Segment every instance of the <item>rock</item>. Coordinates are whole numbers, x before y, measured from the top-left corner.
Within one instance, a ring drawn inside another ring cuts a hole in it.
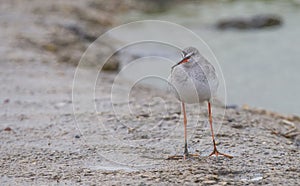
[[[141,113],[143,114],[139,114],[137,117],[137,118],[141,117],[145,117],[146,118],[150,117],[150,115],[146,113]]]
[[[75,135],[75,138],[78,139],[80,138],[80,135]]]
[[[235,124],[230,127],[237,129],[241,129],[245,128],[245,126],[241,124]]]
[[[253,178],[249,181],[256,182],[262,180],[264,178],[262,176],[258,176]]]
[[[120,64],[116,57],[114,56],[112,56],[109,61],[104,64],[102,68],[103,71],[117,71],[119,68],[119,64]]]
[[[44,43],[46,44],[42,44],[42,48],[46,50],[46,51],[53,52],[57,52],[58,49],[57,46],[52,43]]]
[[[178,115],[176,114],[171,114],[173,115],[168,115],[163,117],[162,119],[166,121],[174,120],[178,118]]]
[[[55,108],[58,109],[63,107],[68,103],[64,101],[63,102],[59,102],[54,105]]]
[[[84,30],[84,29],[76,25],[68,25],[64,27],[75,35],[79,37],[79,39],[89,41],[87,42],[92,42],[96,40],[98,38],[95,36],[90,34],[85,31]]]
[[[214,180],[206,180],[202,182],[204,185],[211,185],[216,183],[216,181]]]
[[[278,26],[282,24],[282,21],[280,17],[273,15],[256,15],[258,16],[254,16],[250,22],[251,23],[250,25],[254,28],[262,28],[269,27]]]
[[[7,127],[3,129],[5,130],[3,131],[11,131],[13,130],[9,127]]]
[[[300,148],[300,134],[299,136],[295,138],[294,145]]]
[[[232,29],[238,29],[242,30],[251,29],[260,29],[270,27],[278,26],[282,24],[282,19],[279,17],[275,15],[255,15],[255,16],[248,18],[238,18],[228,19],[222,20],[217,23],[216,27],[221,30]]]
[[[3,103],[6,104],[10,102],[10,98],[9,100],[8,98],[4,100]]]
[[[227,185],[227,182],[220,182],[217,184],[222,185]]]
[[[228,109],[237,109],[238,107],[238,105],[233,104],[231,105],[226,105],[225,108]]]
[[[235,119],[233,118],[228,118],[227,120],[229,123],[235,121]]]

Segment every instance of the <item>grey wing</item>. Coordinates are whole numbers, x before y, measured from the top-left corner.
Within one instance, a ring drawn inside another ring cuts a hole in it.
[[[208,85],[210,88],[213,95],[215,94],[218,88],[219,84],[218,78],[215,70],[214,66],[206,60],[205,60],[201,62],[201,66],[202,74],[201,76],[197,76],[199,77],[199,81],[201,81]]]

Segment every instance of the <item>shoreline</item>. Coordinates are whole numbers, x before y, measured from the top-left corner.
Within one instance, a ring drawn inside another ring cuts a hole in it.
[[[300,123],[297,118],[291,122],[289,118],[264,111],[252,109],[227,109],[221,128],[216,134],[219,149],[235,156],[232,160],[221,157],[217,159],[207,155],[212,147],[208,125],[205,125],[205,109],[200,112],[201,118],[197,119],[198,114],[197,109],[193,106],[188,107],[190,118],[188,125],[189,142],[191,150],[201,153],[199,160],[177,161],[164,160],[170,155],[182,153],[182,117],[180,113],[180,104],[168,96],[164,97],[169,107],[168,115],[162,115],[161,102],[150,99],[148,90],[138,88],[132,93],[140,96],[135,101],[135,116],[122,115],[117,119],[106,103],[110,101],[108,90],[99,100],[99,108],[107,108],[96,113],[79,113],[78,121],[81,134],[74,122],[70,97],[71,88],[67,86],[72,80],[74,68],[65,66],[66,70],[61,68],[65,65],[44,64],[48,72],[46,79],[52,86],[23,87],[21,94],[18,99],[9,97],[9,103],[2,103],[1,107],[7,110],[6,114],[1,113],[1,165],[1,182],[5,184],[34,184],[34,185],[55,183],[66,184],[96,184],[100,182],[106,185],[117,184],[177,184],[187,183],[194,184],[198,183],[207,184],[227,184],[268,183],[277,184],[282,183],[297,184],[299,176],[299,169],[296,164],[299,147],[299,129]],[[39,81],[32,75],[31,62],[22,65],[22,72],[23,81]],[[215,122],[214,126],[217,130],[218,118],[222,118],[223,107],[215,107],[213,113]],[[104,78],[103,89],[110,88],[112,75],[108,73]],[[148,100],[153,112],[147,115],[143,102]],[[64,72],[61,81],[57,81],[57,69]],[[99,127],[99,115],[106,126],[106,128]],[[26,90],[33,90],[32,98],[39,97],[38,99],[28,99],[31,93]],[[125,105],[119,104],[117,108],[126,109]],[[34,112],[21,112],[25,108]],[[158,95],[154,90],[150,95]]]

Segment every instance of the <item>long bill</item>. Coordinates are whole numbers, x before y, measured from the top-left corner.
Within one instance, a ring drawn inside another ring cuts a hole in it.
[[[181,64],[181,61],[171,67],[172,69],[172,70],[177,66]]]
[[[174,68],[179,65],[183,63],[184,63],[188,62],[188,58],[186,58],[188,57],[184,58],[179,62],[176,64],[172,66],[172,71],[173,69]]]

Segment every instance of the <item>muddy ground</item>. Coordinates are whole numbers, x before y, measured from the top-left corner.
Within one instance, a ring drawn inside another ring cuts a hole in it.
[[[205,105],[188,105],[188,120],[189,148],[191,152],[199,153],[201,157],[187,160],[165,160],[168,156],[183,153],[183,137],[182,116],[180,112],[180,103],[169,94],[139,86],[133,87],[129,99],[129,107],[122,94],[117,92],[114,96],[122,101],[111,103],[111,87],[118,72],[102,72],[96,84],[96,95],[93,99],[95,108],[92,112],[76,108],[85,105],[83,97],[83,105],[74,105],[72,98],[72,88],[75,70],[77,61],[88,44],[99,34],[119,22],[107,18],[113,8],[103,7],[100,1],[96,3],[87,1],[64,1],[64,3],[46,3],[39,1],[31,1],[31,4],[21,1],[9,1],[1,3],[0,36],[1,40],[0,77],[0,185],[127,185],[175,185],[234,185],[258,184],[283,185],[297,185],[300,180],[299,156],[300,142],[299,134],[300,120],[299,116],[285,116],[267,111],[252,109],[248,107],[224,109],[223,105],[215,104],[213,110],[217,142],[220,151],[233,155],[233,159],[221,157],[206,157],[213,150]],[[87,67],[77,89],[82,96],[87,92],[85,80],[92,76],[93,69]],[[129,83],[125,81],[118,84],[121,89],[127,87]],[[91,7],[103,9],[103,11],[89,11]],[[125,12],[128,6],[118,5]]]

